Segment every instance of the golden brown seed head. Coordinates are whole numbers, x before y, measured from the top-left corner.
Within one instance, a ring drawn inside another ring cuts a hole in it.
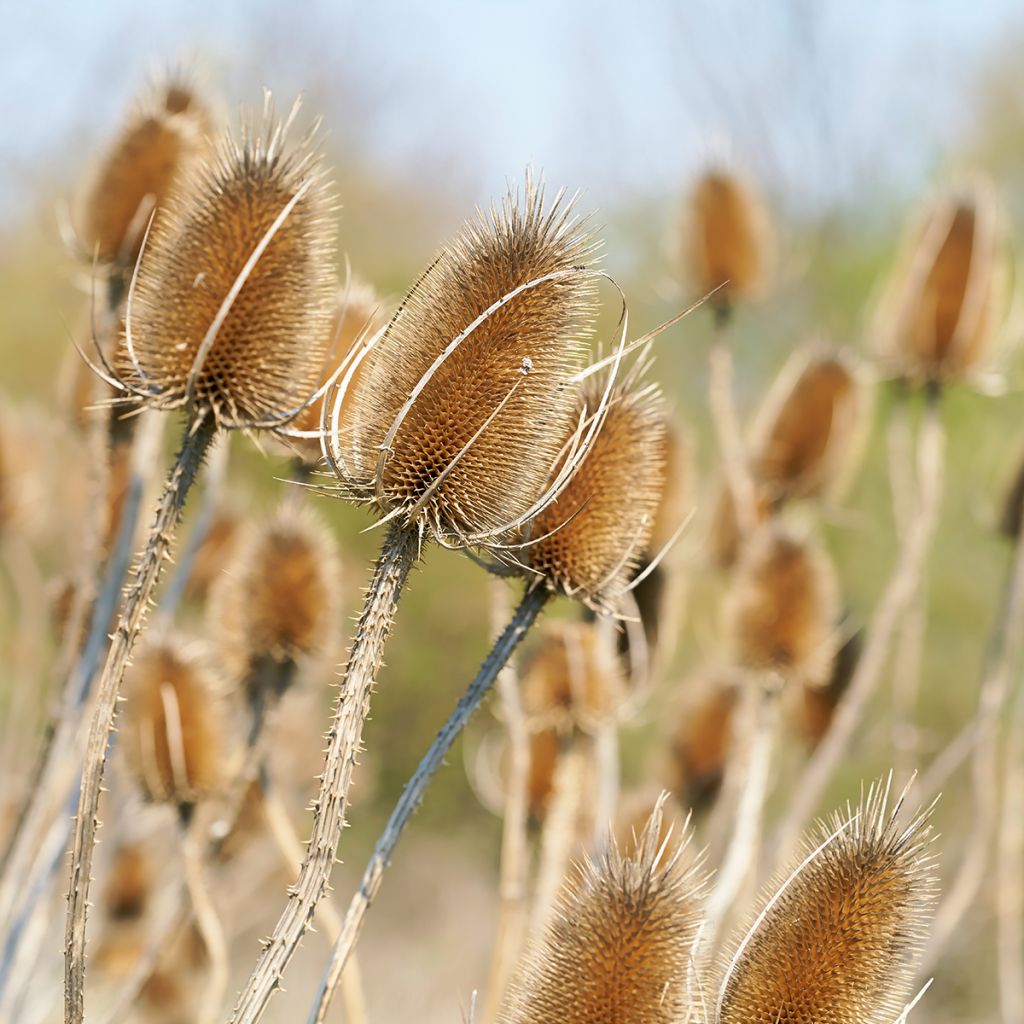
[[[839,617],[839,595],[834,570],[824,551],[810,539],[799,539],[777,524],[764,527],[751,539],[740,561],[726,605],[727,625],[731,648],[738,665],[749,671],[775,673],[784,678],[822,685],[827,680],[837,646],[836,623]]]
[[[572,213],[572,203],[544,205],[543,191],[528,180],[524,200],[511,192],[500,207],[470,223],[442,251],[405,298],[369,357],[351,404],[350,426],[336,440],[345,483],[356,498],[374,502],[382,512],[403,508],[409,524],[416,523],[451,538],[474,537],[509,524],[530,510],[549,476],[576,407],[577,388],[569,381],[582,367],[585,339],[595,314],[596,292],[592,272],[586,270],[596,245]],[[520,287],[525,289],[485,318],[434,370],[431,366],[492,306]],[[378,461],[385,441],[387,448],[378,486]],[[551,273],[561,276],[531,287],[524,287]]]
[[[699,923],[703,882],[700,862],[683,864],[684,851],[678,844],[670,853],[661,849],[662,824],[660,807],[641,835],[631,856],[624,856],[613,840],[608,851],[596,860],[586,859],[578,868],[578,875],[560,894],[552,923],[526,956],[497,1017],[501,1024],[605,1024],[628,1021],[632,1024],[674,1024],[684,1018],[688,998],[687,983],[689,959]],[[676,841],[688,842],[689,836],[676,834]]]
[[[767,400],[755,429],[753,471],[773,500],[818,497],[828,493],[843,476],[856,452],[858,442],[863,436],[865,405],[863,389],[852,363],[840,352],[797,353],[785,367]]]
[[[781,1021],[821,1024],[889,1024],[899,1017],[930,922],[936,886],[927,815],[922,815],[904,828],[887,808],[887,788],[875,786],[855,813],[836,817],[809,840],[807,851],[820,846],[819,852],[787,879],[779,878],[769,887],[762,915],[737,948],[723,982],[717,1019],[723,1024],[776,1024]]]
[[[222,427],[272,425],[286,421],[312,396],[322,371],[334,295],[332,207],[318,160],[309,140],[290,146],[271,115],[257,129],[244,124],[240,141],[225,134],[214,153],[170,193],[165,215],[155,226],[142,259],[131,312],[130,334],[140,371],[134,384],[147,392],[158,407],[173,408],[194,401],[195,413],[212,415]]]
[[[103,264],[116,264],[123,269],[133,266],[151,213],[164,206],[170,192],[205,154],[212,125],[212,115],[205,101],[186,82],[172,79],[150,88],[132,112],[99,163],[81,199],[77,219],[81,245],[87,258],[95,257]]]
[[[684,256],[695,288],[702,295],[717,289],[710,301],[715,308],[726,309],[736,301],[756,294],[764,284],[771,245],[771,228],[765,207],[750,183],[727,171],[718,169],[705,173],[693,187],[683,229]]]
[[[122,725],[123,747],[130,767],[148,799],[188,806],[221,789],[225,783],[231,736],[218,698],[216,682],[196,648],[174,639],[157,639],[140,648],[124,682],[126,698]]]
[[[212,594],[211,609],[220,658],[230,680],[252,686],[270,682],[278,696],[287,687],[300,664],[322,652],[332,633],[339,601],[340,569],[336,545],[330,531],[308,507],[288,500],[270,521],[248,525]]]
[[[529,742],[529,770],[527,780],[527,796],[530,815],[535,821],[542,821],[546,814],[553,792],[555,775],[562,747],[562,737],[557,728],[550,727],[531,732]]]
[[[541,538],[523,550],[531,568],[541,574],[550,588],[598,607],[612,606],[635,573],[643,554],[648,550],[655,517],[664,489],[668,445],[664,412],[657,390],[628,380],[612,390],[604,422],[565,488],[530,524],[530,537]],[[603,389],[598,382],[585,387],[580,411],[597,410]]]
[[[219,584],[231,559],[242,529],[241,516],[231,509],[225,507],[215,514],[196,552],[186,586],[186,594],[192,601],[204,601],[212,589]]]

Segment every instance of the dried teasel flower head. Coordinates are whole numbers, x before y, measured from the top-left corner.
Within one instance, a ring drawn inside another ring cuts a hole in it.
[[[773,244],[771,223],[765,206],[752,183],[730,170],[720,167],[705,172],[693,186],[685,213],[682,234],[684,261],[695,289],[701,294],[714,293],[709,300],[713,308],[722,313],[727,312],[738,300],[756,296],[766,283]]]
[[[270,520],[247,524],[211,596],[212,633],[217,639],[218,654],[230,683],[246,687],[250,700],[261,705],[268,699],[278,699],[291,684],[302,665],[323,652],[329,642],[339,602],[340,568],[335,540],[321,519],[306,505],[287,499]]]
[[[717,497],[712,506],[711,520],[708,525],[707,548],[712,564],[722,571],[733,569],[747,538],[741,537],[736,511],[736,503],[728,481],[724,480],[720,483]],[[766,524],[776,509],[767,489],[754,479],[756,524]]]
[[[134,265],[150,216],[162,209],[171,191],[205,154],[213,127],[213,116],[210,106],[187,75],[176,74],[154,82],[144,92],[97,165],[79,200],[75,221],[83,256],[124,270]]]
[[[827,680],[838,644],[839,594],[834,569],[823,549],[810,538],[800,538],[779,524],[762,527],[746,546],[726,601],[726,619],[730,648],[737,665],[752,672],[777,674],[781,679],[823,685]]]
[[[607,638],[595,623],[556,622],[546,627],[522,675],[522,698],[523,710],[535,729],[554,727],[563,734],[578,726],[588,730],[614,717],[625,696],[625,684],[617,660],[608,648]]]
[[[993,344],[1006,313],[1009,258],[1003,215],[990,186],[979,179],[927,203],[911,228],[904,249],[878,310],[874,329],[876,353],[884,369],[915,384],[939,384],[976,378],[986,369]]]
[[[232,507],[223,507],[216,511],[196,551],[184,592],[191,601],[203,602],[223,576],[243,531],[243,519],[241,513]]]
[[[754,474],[773,501],[780,502],[795,498],[811,498],[827,495],[847,476],[864,438],[866,422],[866,394],[858,369],[845,353],[816,347],[792,355],[770,392],[754,426],[752,445]]]
[[[701,920],[700,905],[704,886],[701,859],[685,857],[690,833],[662,839],[662,809],[660,803],[636,842],[634,854],[625,856],[614,841],[597,860],[587,859],[577,866],[577,876],[560,892],[551,924],[527,952],[498,1015],[499,1024],[606,1024],[625,1020],[635,1024],[672,1024],[684,1018],[688,1000],[689,962]]]
[[[900,804],[890,810],[888,785],[874,784],[855,811],[838,814],[807,841],[806,857],[789,875],[777,878],[769,887],[761,910],[730,956],[721,984],[715,1018],[723,1024],[774,1024],[778,1021],[814,1021],[823,1024],[886,1024],[899,1019],[928,927],[937,890],[927,810],[905,825],[899,822]]]
[[[125,703],[121,733],[127,763],[146,796],[154,802],[171,802],[183,809],[222,789],[227,780],[232,738],[219,698],[218,684],[198,646],[175,638],[152,639],[141,646],[125,678]]]
[[[225,132],[212,155],[191,172],[181,187],[172,188],[163,216],[154,224],[129,291],[125,321],[125,347],[130,369],[121,382],[129,396],[159,408],[189,407],[195,417],[211,417],[220,427],[267,428],[286,425],[310,401],[323,368],[334,292],[332,203],[311,133],[295,146],[286,138],[293,115],[283,125],[276,120],[268,99],[261,121],[244,118],[239,138]]]
[[[543,189],[528,176],[523,197],[511,190],[501,205],[466,225],[427,268],[368,352],[347,423],[339,421],[348,378],[362,363],[350,366],[331,401],[331,436],[324,449],[346,493],[447,543],[483,545],[524,521],[542,493],[576,411],[577,386],[572,383],[585,358],[585,340],[596,312],[595,242],[561,194],[546,207]]]
[[[531,521],[523,550],[526,561],[552,591],[576,598],[596,610],[615,611],[618,600],[634,578],[643,554],[648,551],[655,517],[664,489],[667,457],[666,422],[661,398],[656,386],[642,381],[648,362],[643,358],[609,391],[600,427],[580,459],[577,468],[557,497]],[[590,381],[583,390],[579,412],[582,418],[600,408],[607,386],[598,379]]]

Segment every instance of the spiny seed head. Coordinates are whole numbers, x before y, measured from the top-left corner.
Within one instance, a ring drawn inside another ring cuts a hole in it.
[[[881,362],[892,372],[916,384],[968,379],[983,368],[1005,312],[1008,260],[1003,219],[990,189],[979,182],[959,192],[938,198],[927,205],[912,229],[879,311],[875,342]]]
[[[548,587],[601,609],[612,607],[635,574],[642,556],[649,548],[655,516],[664,491],[668,448],[666,421],[660,397],[655,386],[638,384],[633,373],[612,389],[604,421],[562,492],[531,521],[528,538],[538,538],[523,550],[531,568],[542,576]],[[585,386],[579,413],[598,409],[604,388],[599,380]]]
[[[749,671],[776,673],[782,677],[821,685],[826,683],[837,645],[836,623],[839,617],[839,596],[834,570],[825,552],[809,538],[798,538],[779,525],[769,525],[760,529],[748,544],[740,561],[726,605],[727,625],[731,649],[738,665]]]
[[[716,309],[727,309],[737,300],[754,296],[764,286],[770,255],[772,230],[765,206],[750,182],[727,170],[713,169],[704,174],[694,185],[684,220],[683,233],[684,256],[694,286],[701,295],[718,289],[709,301]]]
[[[208,104],[185,79],[172,78],[153,84],[139,100],[101,159],[81,197],[76,219],[80,243],[88,260],[95,258],[102,264],[117,264],[122,270],[133,266],[149,219],[154,210],[160,215],[170,192],[203,156],[208,148],[213,118]]]
[[[527,952],[497,1018],[501,1024],[673,1024],[684,1018],[688,1000],[687,978],[691,952],[699,924],[703,881],[700,860],[684,862],[684,849],[690,834],[677,835],[666,851],[662,847],[662,817],[660,804],[637,841],[635,853],[626,857],[612,839],[608,850],[596,859],[587,858],[577,866],[576,876],[560,893],[551,925]]]
[[[797,693],[796,718],[798,729],[812,749],[818,745],[830,729],[839,703],[848,688],[858,664],[863,645],[863,634],[860,629],[851,634],[839,648],[835,656],[827,683],[823,686],[803,685]]]
[[[899,1017],[929,925],[936,887],[928,814],[921,814],[905,827],[888,807],[888,787],[874,785],[855,813],[838,814],[808,839],[804,864],[787,877],[780,877],[769,887],[760,915],[735,949],[721,987],[717,1019],[722,1024],[776,1024],[780,1021],[821,1024],[890,1024]]]
[[[333,239],[330,198],[310,136],[294,147],[287,142],[284,129],[268,111],[258,126],[244,120],[240,138],[223,135],[214,154],[191,172],[182,187],[172,189],[164,216],[156,223],[142,257],[127,326],[139,367],[132,384],[155,406],[172,409],[192,402],[196,413],[212,415],[222,427],[271,426],[288,421],[311,396],[322,372],[334,296]]]
[[[219,790],[225,785],[231,736],[218,697],[218,685],[199,649],[178,639],[154,639],[140,648],[126,676],[122,734],[125,753],[130,767],[148,799],[188,806]]]
[[[340,569],[336,545],[330,531],[308,506],[287,500],[269,521],[248,524],[234,548],[233,554],[211,596],[211,612],[219,655],[230,681],[252,688],[268,687],[278,697],[289,685],[301,664],[324,650],[334,625],[339,601]]]
[[[151,854],[141,842],[129,842],[119,845],[113,857],[103,897],[103,905],[108,919],[119,922],[135,921],[143,917],[147,908],[153,885],[153,866]]]
[[[615,659],[598,627],[591,623],[560,622],[547,627],[523,674],[522,697],[524,711],[536,727],[552,725],[564,732],[578,726],[588,729],[614,716],[624,696],[624,682]]]
[[[795,354],[786,365],[767,399],[754,430],[753,453],[753,471],[773,500],[779,502],[794,498],[818,497],[828,493],[841,479],[850,466],[864,432],[866,406],[862,385],[852,361],[840,352],[812,350]]]
[[[351,413],[332,442],[346,489],[357,499],[373,502],[383,512],[402,510],[406,521],[460,542],[504,529],[530,510],[549,477],[576,408],[577,387],[570,382],[582,366],[587,336],[597,309],[594,272],[589,269],[596,245],[561,195],[546,209],[543,192],[528,176],[524,198],[510,191],[500,207],[470,223],[443,249],[407,295],[369,356],[351,403]],[[472,323],[517,289],[524,289],[488,315],[467,335]],[[531,284],[552,273],[560,276],[540,284]]]
[[[735,500],[728,482],[723,480],[713,507],[707,543],[712,563],[722,570],[729,570],[735,566],[744,545],[744,539],[740,533],[736,512]],[[755,516],[757,524],[764,524],[769,520],[774,508],[769,492],[755,480]]]

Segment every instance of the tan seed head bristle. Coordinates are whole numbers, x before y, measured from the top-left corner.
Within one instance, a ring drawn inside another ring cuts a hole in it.
[[[778,525],[767,525],[751,539],[737,567],[726,606],[727,626],[731,649],[738,665],[752,672],[774,673],[786,680],[798,680],[820,685],[827,680],[838,641],[839,597],[834,570],[825,552],[809,538],[797,538]]]
[[[211,595],[211,611],[219,656],[230,680],[253,687],[269,685],[277,697],[287,688],[300,664],[323,652],[335,625],[340,583],[340,569],[336,545],[330,531],[308,507],[288,500],[271,520],[247,526]]]
[[[125,678],[125,703],[121,728],[123,747],[130,767],[147,797],[154,801],[188,805],[221,790],[226,781],[231,736],[217,693],[217,684],[196,647],[171,639],[158,639],[141,646]]]
[[[887,807],[888,787],[874,786],[855,813],[837,816],[809,840],[804,864],[787,877],[778,877],[768,890],[762,911],[733,954],[720,990],[717,1020],[721,1024],[812,1024],[891,1024],[899,1018],[913,977],[915,963],[926,938],[934,900],[936,882],[926,813],[905,827]]]
[[[120,845],[115,853],[110,867],[108,881],[103,894],[103,906],[109,919],[120,922],[137,920],[145,914],[153,884],[153,867],[150,854],[141,843],[133,842]]]
[[[134,264],[150,215],[154,209],[162,209],[170,191],[205,153],[212,124],[211,114],[204,101],[183,82],[169,81],[149,90],[133,111],[101,160],[82,197],[77,219],[81,245],[87,258],[127,268]]]
[[[497,1018],[502,1024],[678,1024],[687,1010],[690,955],[699,924],[703,882],[699,860],[684,862],[688,834],[674,834],[668,850],[661,849],[662,824],[660,807],[645,828],[633,856],[625,856],[614,843],[596,860],[587,859],[577,867],[577,875],[560,893],[552,923],[526,954]]]
[[[764,286],[771,243],[771,228],[765,207],[750,183],[727,171],[713,170],[703,175],[693,188],[683,228],[683,242],[690,275],[698,294],[704,294],[718,289],[709,301],[717,308],[725,309],[737,300],[755,295]]]
[[[576,409],[577,388],[569,382],[581,369],[597,300],[593,270],[594,241],[561,197],[545,209],[543,191],[528,178],[523,201],[511,191],[500,207],[468,224],[442,251],[409,292],[370,355],[351,404],[350,430],[341,430],[337,444],[346,483],[355,497],[374,502],[382,512],[403,508],[409,520],[456,540],[500,529],[527,513],[543,490]],[[432,371],[441,354],[493,305],[520,287],[524,289],[485,319]],[[379,493],[377,488],[378,460],[387,439]],[[524,286],[553,273],[561,276],[530,287]]]
[[[614,606],[617,598],[628,585],[644,553],[648,551],[654,520],[664,488],[667,455],[666,422],[660,398],[653,388],[628,382],[612,390],[603,424],[565,488],[530,524],[530,537],[539,539],[523,550],[530,566],[542,575],[550,588],[598,607]],[[582,402],[591,413],[598,407],[603,389],[599,382],[585,387]]]
[[[840,353],[811,353],[796,353],[785,367],[767,400],[754,431],[753,452],[753,472],[775,502],[796,498],[818,497],[829,493],[848,470],[863,432],[865,406],[863,389],[852,363]]]
[[[665,800],[661,792],[647,790],[641,790],[625,794],[620,801],[615,820],[613,833],[615,842],[624,858],[632,860],[643,855],[642,843],[647,841],[647,830],[652,819],[657,822],[658,830],[654,838],[655,847],[662,852],[655,862],[656,867],[663,857],[672,857],[680,837],[687,835],[688,819],[676,804]]]
[[[624,683],[616,660],[599,628],[591,623],[559,623],[547,627],[523,674],[522,683],[523,710],[535,726],[555,726],[564,732],[576,727],[591,729],[613,717],[624,696]]]
[[[257,127],[244,123],[240,141],[225,133],[214,153],[189,175],[182,188],[174,188],[143,254],[133,301],[129,302],[131,338],[140,371],[133,383],[151,395],[151,402],[163,408],[179,407],[193,399],[196,413],[212,414],[222,427],[243,427],[280,424],[293,417],[314,392],[322,371],[335,292],[331,203],[319,160],[309,138],[292,147],[271,114]]]
[[[990,190],[981,184],[956,195],[941,198],[926,208],[912,231],[879,312],[876,341],[879,356],[889,370],[913,382],[962,380],[983,369],[1005,312],[1008,260],[1001,215]]]
[[[707,542],[710,556],[713,564],[722,570],[729,570],[735,566],[743,546],[738,525],[734,498],[728,483],[723,480],[714,504]],[[762,487],[757,487],[755,482],[755,514],[758,525],[766,523],[775,507],[766,489]]]

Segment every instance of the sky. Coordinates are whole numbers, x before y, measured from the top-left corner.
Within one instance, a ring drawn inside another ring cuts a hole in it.
[[[966,125],[970,89],[993,49],[1024,36],[1024,6],[1017,0],[749,0],[636,0],[498,0],[411,2],[185,0],[152,4],[115,0],[36,5],[0,0],[0,219],[15,220],[31,205],[42,174],[69,188],[88,155],[111,133],[121,112],[151,68],[172,59],[199,59],[231,103],[256,102],[265,83],[287,98],[304,89],[323,115],[338,153],[351,145],[398,177],[431,176],[480,201],[530,162],[544,169],[547,179],[585,188],[600,203],[674,190],[710,158],[747,166],[794,207],[817,209],[874,184],[912,187]]]

